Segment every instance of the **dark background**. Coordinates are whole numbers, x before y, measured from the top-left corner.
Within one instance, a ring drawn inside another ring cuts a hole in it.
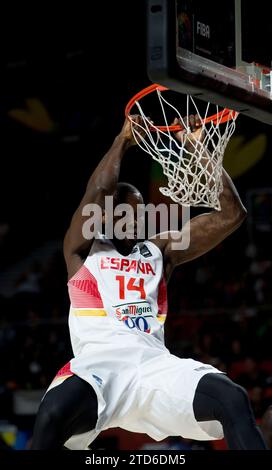
[[[0,151],[0,289],[1,325],[0,336],[1,368],[0,391],[0,430],[7,441],[16,448],[27,448],[30,442],[35,409],[39,399],[34,393],[46,389],[56,372],[71,356],[67,319],[69,304],[66,289],[66,273],[61,250],[61,243],[71,217],[79,202],[90,175],[121,128],[124,118],[124,107],[132,95],[150,83],[146,73],[145,48],[145,1],[89,2],[88,9],[81,3],[57,12],[55,6],[42,6],[35,10],[26,7],[3,13],[0,46],[0,122],[1,126]],[[167,331],[167,344],[173,353],[209,362],[226,371],[249,391],[256,417],[260,423],[272,396],[272,362],[270,340],[272,331],[271,312],[271,194],[265,188],[271,189],[271,128],[240,115],[236,132],[247,142],[261,134],[265,136],[267,144],[262,159],[234,180],[244,203],[253,202],[248,221],[239,231],[206,256],[176,270],[169,287],[169,317]],[[138,186],[147,201],[152,201],[157,189],[151,160],[135,147],[124,160],[121,178]],[[37,131],[37,114],[34,127],[26,125],[13,117],[12,109],[25,109],[28,98],[38,99],[51,118]],[[97,446],[109,448],[139,448],[151,439],[113,431],[98,440]],[[179,439],[163,443],[166,447],[197,448],[197,444]],[[22,390],[29,394],[34,403],[32,412],[26,412],[24,400],[32,400],[20,394]],[[252,201],[248,193],[257,188],[261,195]]]
[[[25,227],[13,249],[25,250],[25,242],[30,246],[37,241],[37,235],[26,233],[28,220],[34,217],[29,208],[30,201],[38,224],[39,238],[61,236],[78,201],[91,171],[112,142],[113,138],[120,130],[124,117],[124,106],[136,91],[149,84],[145,71],[145,60],[143,16],[143,2],[130,2],[129,8],[126,2],[102,2],[98,5],[94,3],[89,12],[79,9],[70,11],[66,8],[62,15],[52,10],[46,22],[40,12],[38,17],[30,18],[24,13],[22,18],[7,17],[10,26],[0,54],[3,83],[1,89],[1,159],[6,171],[1,172],[1,201],[6,214],[16,213],[16,230]],[[20,125],[8,117],[8,111],[13,108],[24,108],[26,97],[39,97],[55,123],[51,133],[37,133]],[[137,180],[137,174],[132,172],[132,179]],[[142,164],[147,162],[139,157]]]

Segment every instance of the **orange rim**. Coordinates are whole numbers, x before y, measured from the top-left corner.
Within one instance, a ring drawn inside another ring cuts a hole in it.
[[[139,101],[144,97],[149,94],[157,90],[161,91],[165,91],[169,90],[169,88],[162,86],[158,84],[153,84],[143,89],[132,97],[128,103],[125,109],[125,116],[130,118],[130,112],[133,107],[137,101]],[[235,111],[226,108],[219,112],[202,120],[204,124],[211,122],[211,121],[217,124],[222,124],[237,116],[239,113]],[[151,131],[155,131],[157,129],[165,132],[169,131],[176,132],[184,129],[181,125],[169,126],[153,125],[149,127]]]

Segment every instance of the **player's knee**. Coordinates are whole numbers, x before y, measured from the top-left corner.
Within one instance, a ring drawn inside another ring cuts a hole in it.
[[[227,377],[228,376],[221,375],[218,378],[216,377],[217,382],[216,387],[216,393],[218,400],[222,403],[224,407],[229,413],[233,414],[239,411],[239,413],[246,411],[250,408],[248,396],[246,390],[242,387]]]
[[[236,409],[242,409],[250,406],[247,393],[244,388],[234,382],[225,375],[221,374],[208,374],[203,377],[203,382],[202,382],[200,391],[201,391],[208,396],[213,397],[217,401],[223,405],[225,409],[229,409],[229,411],[233,411]]]
[[[61,416],[60,409],[53,401],[49,399],[48,400],[46,395],[42,402],[39,409],[38,414],[39,427],[43,429],[52,429],[52,425],[54,428],[58,427],[58,426],[61,421]]]
[[[228,399],[230,403],[231,406],[235,409],[240,411],[245,408],[249,408],[249,402],[248,395],[245,389],[239,385],[237,384],[232,382],[232,384],[229,390],[229,394]]]

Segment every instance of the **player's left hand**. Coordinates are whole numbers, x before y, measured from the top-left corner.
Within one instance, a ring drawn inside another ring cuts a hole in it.
[[[129,146],[137,144],[134,137],[132,130],[132,126],[142,135],[146,134],[143,128],[143,121],[141,116],[139,115],[131,115],[131,120],[128,118],[126,118],[121,131],[120,136],[126,141]]]

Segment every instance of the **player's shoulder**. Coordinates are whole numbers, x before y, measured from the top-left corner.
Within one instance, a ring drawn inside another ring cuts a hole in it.
[[[161,232],[156,234],[148,239],[148,241],[154,244],[161,252],[164,257],[165,254],[165,250],[169,242],[177,241],[180,237],[180,235],[181,235],[179,231],[164,231],[166,232]]]
[[[166,240],[161,239],[158,235],[155,235],[146,240],[143,244],[148,247],[151,248],[152,251],[157,254],[158,252],[163,258],[164,254]]]

